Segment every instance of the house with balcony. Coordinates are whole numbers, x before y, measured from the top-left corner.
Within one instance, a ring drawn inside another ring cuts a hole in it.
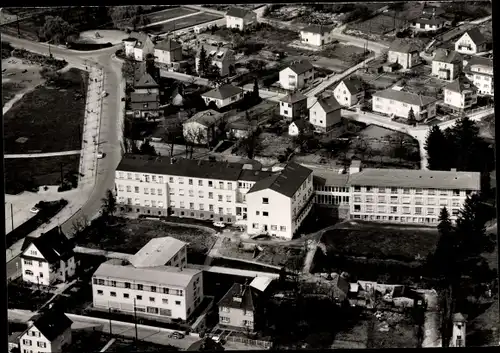
[[[391,45],[388,50],[387,63],[392,64],[397,64],[403,69],[410,69],[420,63],[419,50],[415,44],[400,39],[396,39]]]
[[[183,124],[183,135],[185,140],[196,145],[204,145],[212,143],[219,133],[219,126],[223,119],[223,115],[220,113],[210,109],[208,110],[199,112],[187,120]]]
[[[241,88],[234,86],[230,84],[224,84],[214,89],[204,93],[201,96],[205,103],[205,104],[209,105],[213,101],[218,109],[224,108],[241,100],[243,97],[244,92]]]
[[[480,31],[478,27],[473,27],[462,35],[455,43],[455,51],[456,51],[462,54],[470,55],[474,55],[483,52],[487,50],[487,40]]]
[[[433,58],[432,65],[432,75],[436,76],[441,79],[448,81],[452,81],[456,79],[462,72],[463,64],[463,59],[462,55],[455,51],[446,49],[439,48],[437,49]]]
[[[419,122],[432,118],[436,116],[436,104],[438,100],[437,98],[406,92],[388,88],[388,89],[374,93],[372,96],[372,110],[389,116],[403,118],[407,119],[410,109],[413,109],[415,119]]]
[[[236,219],[239,221],[245,221],[246,226],[246,220],[248,215],[247,198],[248,193],[256,183],[262,181],[271,177],[277,173],[275,171],[267,170],[255,170],[249,166],[245,165],[242,170],[239,176],[238,181],[238,190],[236,196]]]
[[[154,94],[159,95],[160,93],[160,86],[155,80],[148,72],[144,72],[142,75],[138,76],[136,80],[134,82],[134,92],[138,94]]]
[[[199,72],[199,56],[202,46],[211,60],[211,63],[219,68],[220,75],[223,77],[230,75],[231,69],[235,64],[234,51],[228,48],[222,47],[213,46],[204,44],[198,48],[197,53],[195,59],[195,66],[196,72]]]
[[[474,85],[467,77],[461,76],[443,88],[444,96],[444,104],[448,107],[455,111],[462,112],[469,109],[477,103],[477,93],[478,89]]]
[[[483,95],[487,95],[494,96],[494,79],[493,60],[484,57],[474,56],[468,60],[464,69],[465,74],[468,79],[472,81],[474,85],[478,88],[478,93]]]
[[[129,37],[123,40],[125,51],[125,56],[132,58],[137,61],[144,61],[148,54],[154,55],[154,48],[155,46],[152,40],[147,33],[140,32],[132,32]]]
[[[262,315],[263,311],[261,299],[259,291],[247,284],[234,283],[229,290],[217,304],[219,313],[219,321],[218,325],[220,328],[229,329],[237,331],[242,331],[253,332],[259,328],[259,326],[262,322]]]
[[[160,64],[169,65],[175,62],[181,61],[183,57],[182,56],[182,45],[176,41],[170,38],[166,38],[160,42],[155,45],[154,49],[154,53],[155,61]]]
[[[37,315],[28,321],[28,329],[20,336],[19,343],[19,352],[48,352],[63,353],[67,351],[72,342],[72,329],[71,331],[72,322],[63,312],[52,310],[41,315]]]
[[[347,107],[351,107],[359,103],[364,97],[365,92],[363,83],[359,78],[350,77],[343,80],[337,85],[333,91],[334,96],[340,105]]]
[[[77,265],[73,249],[74,247],[72,243],[62,232],[61,227],[56,227],[36,238],[30,237],[26,237],[21,248],[21,265],[23,281],[34,284],[49,286],[57,281],[66,282],[75,275]]]
[[[256,13],[252,11],[237,7],[231,7],[227,12],[225,16],[226,20],[226,28],[238,29],[242,31],[247,29],[253,24],[257,23]]]
[[[288,94],[280,99],[280,115],[284,117],[288,120],[293,120],[298,118],[307,113],[307,97],[299,91],[295,91]]]
[[[294,91],[300,89],[304,87],[310,82],[314,80],[314,67],[308,60],[304,60],[294,62],[288,67],[280,71],[279,76],[279,82],[282,88]]]
[[[144,93],[132,92],[130,95],[130,105],[133,112],[135,118],[140,118],[148,120],[154,120],[160,118],[160,112],[159,105],[160,107],[159,98],[159,94],[155,93]]]
[[[303,44],[312,45],[310,46],[320,47],[331,43],[335,40],[332,35],[333,33],[333,29],[331,26],[319,25],[309,25],[300,30],[300,39]]]
[[[314,102],[309,109],[309,123],[313,126],[315,131],[321,133],[326,133],[330,132],[335,125],[341,122],[341,111],[342,107],[333,95],[326,97],[320,97],[316,98]]]

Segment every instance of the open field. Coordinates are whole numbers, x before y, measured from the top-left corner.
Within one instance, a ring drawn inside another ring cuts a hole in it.
[[[216,241],[216,237],[204,230],[196,228],[180,225],[167,224],[159,220],[137,219],[114,217],[110,226],[105,235],[100,231],[99,224],[95,223],[86,229],[81,238],[77,239],[78,245],[86,247],[102,249],[112,251],[134,254],[139,250],[151,239],[158,237],[170,236],[188,243],[188,263],[203,263],[206,254]]]
[[[403,20],[385,15],[386,14],[380,14],[370,19],[362,22],[352,23],[348,24],[347,31],[358,31],[366,34],[377,35],[384,35],[389,33],[404,26],[405,22]]]
[[[175,7],[173,8],[167,9],[149,14],[145,16],[149,21],[149,23],[154,23],[162,21],[168,20],[179,17],[198,12],[198,11],[187,8],[179,7]]]
[[[22,94],[28,92],[45,81],[40,75],[40,72],[43,66],[37,65],[24,64],[22,59],[11,57],[2,60],[2,70],[6,70],[2,74],[2,106],[5,106],[7,102],[14,98],[18,94]]]
[[[184,28],[193,26],[198,25],[203,23],[217,20],[223,17],[212,14],[206,13],[201,13],[189,17],[176,20],[153,26],[147,28],[146,31],[152,34],[157,35],[169,32],[170,31],[179,30]]]
[[[33,91],[28,93],[11,108],[4,116],[4,129],[5,153],[54,152],[76,150],[81,148],[81,133],[83,126],[86,89],[88,76],[86,72],[73,68],[63,74],[53,83],[38,87]]]
[[[64,177],[78,173],[80,156],[78,155],[68,155],[66,156],[60,156],[36,158],[22,158],[4,159],[5,192],[8,194],[17,194],[25,190],[29,190],[47,185],[61,185],[61,168]]]
[[[242,42],[246,44],[253,43],[257,43],[272,50],[276,50],[282,48],[284,49],[288,43],[298,38],[298,33],[290,30],[277,28],[266,24],[260,24],[257,28],[249,33],[245,33],[241,34]],[[235,36],[231,30],[226,28],[220,28],[213,34],[220,37],[224,40],[231,42]]]
[[[363,60],[365,52],[363,48],[355,46],[338,43],[331,46],[328,46],[318,54],[322,56],[328,58],[335,58],[344,62],[351,65],[354,65]]]

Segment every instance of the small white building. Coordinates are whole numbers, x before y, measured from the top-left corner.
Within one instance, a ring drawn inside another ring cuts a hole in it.
[[[455,51],[440,48],[436,50],[432,63],[432,75],[436,76],[441,79],[449,81],[453,81],[460,75],[462,71],[463,61],[462,55]]]
[[[288,67],[280,71],[279,76],[279,82],[282,88],[289,90],[295,90],[303,88],[306,84],[314,80],[314,67],[309,61],[303,60],[305,61],[298,61],[293,63]]]
[[[231,136],[237,139],[247,137],[251,131],[255,131],[258,127],[258,123],[259,122],[255,121],[248,122],[242,119],[227,124],[227,130],[230,136]]]
[[[487,47],[487,42],[485,38],[478,28],[474,27],[463,34],[455,43],[455,51],[456,51],[462,54],[472,55],[480,53],[486,51]]]
[[[338,84],[333,91],[335,97],[339,104],[345,107],[351,107],[355,105],[363,99],[365,93],[362,81],[357,78],[350,77],[345,79]]]
[[[290,93],[280,99],[280,115],[288,119],[288,120],[292,120],[300,117],[306,114],[307,110],[307,97],[299,91],[294,92]]]
[[[241,88],[234,86],[230,84],[225,84],[205,93],[201,94],[201,96],[207,105],[213,101],[219,109],[235,103],[243,98],[243,91]]]
[[[455,313],[453,316],[453,323],[452,336],[451,341],[449,345],[451,347],[466,347],[466,325],[467,321],[465,317],[460,313]]]
[[[493,61],[494,60],[482,57],[476,56],[470,59],[466,64],[464,71],[468,79],[472,81],[475,86],[477,87],[480,94],[494,96],[494,78]]]
[[[466,110],[470,108],[477,103],[477,89],[471,81],[465,77],[460,77],[443,88],[444,94],[444,101],[445,105],[451,108],[456,111],[462,111]]]
[[[129,259],[130,264],[136,268],[146,268],[160,266],[170,266],[182,268],[187,268],[187,243],[184,242],[169,236],[152,239]]]
[[[326,133],[330,131],[333,127],[335,125],[341,122],[341,111],[342,107],[333,95],[328,97],[320,97],[313,103],[309,109],[309,121],[313,126],[315,131],[321,133]]]
[[[75,275],[76,267],[76,263],[72,244],[62,232],[60,227],[56,227],[51,230],[35,238],[31,237],[26,237],[21,248],[22,252],[21,257],[22,278],[24,282],[48,286],[56,281],[66,282],[70,278]]]
[[[218,129],[218,124],[222,121],[223,115],[220,113],[210,109],[205,111],[199,112],[183,123],[183,135],[185,140],[191,143],[198,144],[206,144],[211,142],[216,136]]]
[[[441,29],[445,26],[446,20],[438,16],[432,16],[430,17],[421,17],[412,21],[411,24],[411,28],[416,31],[419,32],[429,32],[436,31]]]
[[[235,65],[234,51],[228,48],[212,46],[210,45],[203,45],[198,48],[195,60],[195,67],[197,72],[199,72],[199,59],[200,51],[203,46],[206,52],[208,57],[210,57],[211,63],[219,68],[221,76],[226,76],[230,74],[230,67]]]
[[[154,50],[155,61],[161,64],[170,64],[173,62],[182,61],[182,45],[176,41],[168,38],[160,42],[155,45]]]
[[[423,121],[423,120],[435,117],[436,113],[436,104],[438,100],[435,98],[397,90],[389,88],[388,89],[374,93],[372,100],[372,110],[375,112],[382,113],[388,115],[407,119],[410,109],[413,109],[414,115],[417,122]]]
[[[148,35],[144,33],[132,32],[129,36],[129,38],[123,40],[125,47],[125,55],[132,58],[137,61],[141,61],[145,60],[148,54],[154,55],[154,43]]]
[[[28,323],[28,329],[20,337],[20,352],[33,352],[44,353],[46,352],[65,353],[72,342],[72,333],[71,328],[72,322],[64,313],[56,311],[50,311],[36,318],[32,318]]]
[[[252,11],[237,7],[233,7],[228,10],[225,16],[226,20],[226,24],[227,28],[231,28],[235,29],[244,30],[257,22],[256,14]]]
[[[394,64],[398,64],[404,69],[409,69],[415,66],[419,63],[419,51],[417,47],[412,43],[406,42],[398,39],[393,42],[389,48],[387,59],[388,63]]]
[[[294,121],[289,125],[288,132],[289,136],[298,136],[303,133],[308,131],[312,131],[314,129],[313,128],[309,122],[303,119],[299,119]]]
[[[300,38],[302,43],[317,47],[322,47],[320,46],[326,45],[334,41],[332,34],[334,29],[330,26],[316,25],[311,25],[304,28],[300,30]]]

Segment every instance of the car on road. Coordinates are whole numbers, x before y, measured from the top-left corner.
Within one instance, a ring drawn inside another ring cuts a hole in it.
[[[184,338],[186,336],[183,333],[176,331],[173,332],[168,335],[169,338],[180,339]]]
[[[40,210],[38,207],[34,206],[30,209],[30,212],[35,214],[39,212]]]
[[[109,94],[105,91],[103,91],[101,95],[103,97],[107,97],[108,95]]]
[[[214,222],[213,225],[217,227],[224,228],[225,226],[226,225],[222,222]]]
[[[100,159],[101,159],[103,158],[107,155],[101,151],[100,150],[97,154],[97,158]]]

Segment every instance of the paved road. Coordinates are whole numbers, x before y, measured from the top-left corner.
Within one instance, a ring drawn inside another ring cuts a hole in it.
[[[72,155],[76,155],[81,153],[81,150],[73,150],[71,151],[56,152],[44,153],[37,153],[15,154],[6,154],[5,153],[4,158],[8,159],[21,158],[39,158],[48,157],[59,156]]]

